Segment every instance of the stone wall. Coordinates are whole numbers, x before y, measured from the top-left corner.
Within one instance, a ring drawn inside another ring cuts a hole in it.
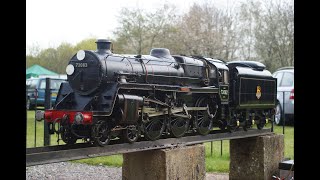
[[[273,134],[269,135],[247,138],[230,140],[230,171],[229,176],[230,180],[245,179],[263,180],[267,180],[271,179],[272,175],[279,175],[279,163],[283,160],[284,156],[284,135]]]
[[[123,154],[122,179],[127,180],[152,180],[150,179],[159,180],[203,180],[205,177],[205,146],[202,144],[198,144],[200,145],[187,146],[170,149],[166,149],[154,150],[131,153]]]

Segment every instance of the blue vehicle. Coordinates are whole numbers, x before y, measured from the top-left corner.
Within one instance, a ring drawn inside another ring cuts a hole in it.
[[[27,79],[26,82],[26,109],[31,110],[35,108],[35,106],[44,106],[45,97],[46,79],[47,78],[33,78],[31,79]],[[61,83],[66,81],[64,79],[50,78],[51,100],[52,107],[55,103],[55,102]]]

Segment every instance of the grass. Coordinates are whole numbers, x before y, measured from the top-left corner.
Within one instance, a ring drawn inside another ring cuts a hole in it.
[[[285,158],[295,159],[294,158],[294,127],[292,126],[285,126],[284,139],[285,146],[285,150],[284,154]],[[278,134],[282,134],[283,130],[283,127],[281,126],[275,126],[274,131],[274,132]]]
[[[225,173],[229,172],[229,162],[230,158],[229,153],[229,140],[223,140],[222,143],[222,157],[221,154],[221,141],[216,141],[212,142],[212,156],[211,153],[211,142],[205,143],[206,161],[206,171],[209,172],[225,172]],[[110,166],[121,167],[123,160],[122,155],[114,155],[110,156],[106,156],[71,161],[78,163],[84,163],[92,165],[103,165]],[[285,151],[284,153],[286,158],[294,159],[294,126],[286,126],[285,129],[284,141],[285,143]],[[35,133],[34,131],[35,121],[34,119],[35,115],[34,111],[27,111],[27,147],[34,147],[34,138]],[[43,121],[39,122],[36,122],[37,131],[36,132],[36,147],[43,146]],[[278,134],[282,134],[282,126],[274,126],[274,132]],[[51,135],[51,145],[57,145],[57,139],[56,135]],[[64,144],[61,140],[59,144]],[[266,126],[271,128],[271,125]]]
[[[205,159],[206,163],[206,171],[209,172],[228,172],[229,170],[229,140],[225,140],[223,141],[222,142],[222,156],[221,153],[221,141],[216,141],[212,142],[212,156],[211,153],[211,142],[207,143],[205,143],[205,151],[206,155]]]
[[[103,165],[108,166],[121,167],[123,162],[123,158],[122,155],[113,155],[109,156],[104,156],[92,158],[87,159],[75,160],[71,162],[84,163],[92,165]]]

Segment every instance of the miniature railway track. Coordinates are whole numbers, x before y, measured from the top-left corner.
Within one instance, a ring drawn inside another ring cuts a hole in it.
[[[227,132],[223,132],[219,130],[215,131],[205,136],[198,135],[194,135],[177,138],[173,138],[161,139],[154,141],[142,141],[136,142],[132,144],[127,143],[117,144],[116,145],[117,141],[112,142],[111,144],[104,147],[98,147],[88,144],[61,145],[31,148],[26,148],[26,166],[31,166],[58,162],[72,160],[94,157],[126,153],[165,148],[190,145],[220,140],[235,139],[251,137],[272,134],[271,129],[264,129],[260,130],[256,129],[249,129],[248,131],[240,130],[231,133]]]

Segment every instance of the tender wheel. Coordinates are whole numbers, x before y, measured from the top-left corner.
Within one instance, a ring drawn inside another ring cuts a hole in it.
[[[208,112],[205,110],[201,110],[203,111],[196,111],[195,118],[194,116],[195,126],[196,128],[198,133],[202,135],[206,135],[211,131],[213,124],[213,119],[209,118]],[[213,103],[209,103],[210,99],[206,97],[201,97],[196,103],[196,107],[207,107],[208,105],[210,113],[214,110],[210,109],[213,107]],[[212,113],[215,114],[215,113],[216,112]]]
[[[148,140],[152,140],[152,141],[156,140],[160,138],[165,128],[165,117],[163,116],[155,116],[157,117],[152,117],[149,122],[145,123],[144,128],[145,136]]]
[[[274,116],[275,124],[278,125],[282,125],[283,122],[281,121],[283,120],[282,113],[282,109],[280,103],[278,102],[276,107],[275,118]]]
[[[60,129],[61,137],[63,141],[67,144],[75,144],[77,140],[77,139],[68,129],[63,126],[61,126]]]
[[[171,126],[171,131],[170,131],[173,137],[181,137],[185,134],[188,129],[189,125],[189,119],[187,119],[180,117],[172,117],[170,122]]]
[[[236,126],[232,126],[228,125],[227,128],[228,132],[232,133],[233,132],[238,128]]]
[[[230,118],[227,123],[227,131],[231,133],[237,130],[239,127],[237,126],[237,122],[235,118]]]
[[[140,134],[139,131],[136,126],[131,126],[133,127],[129,127],[124,130],[123,131],[123,136],[125,141],[131,143],[136,142],[138,139]]]
[[[95,145],[104,146],[108,144],[109,144],[110,140],[111,140],[110,129],[107,124],[106,121],[99,121],[93,126],[92,131],[93,140]]]
[[[263,129],[264,125],[265,127],[266,122],[265,118],[261,118],[261,119],[259,123],[257,123],[257,127],[259,130]]]

